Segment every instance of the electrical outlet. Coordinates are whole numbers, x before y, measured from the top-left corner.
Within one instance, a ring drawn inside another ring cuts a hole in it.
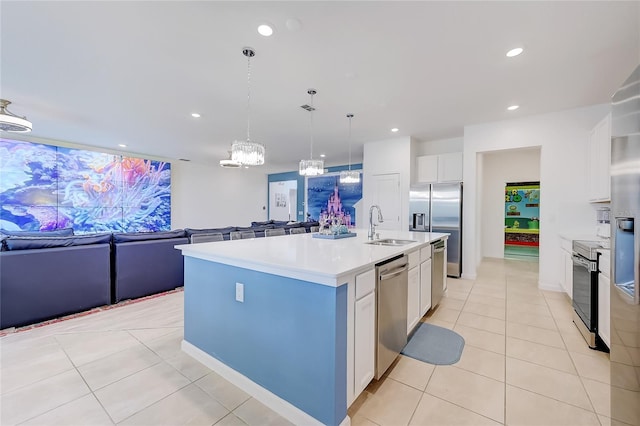
[[[244,302],[244,284],[240,283],[236,283],[236,291],[235,300],[242,303]]]

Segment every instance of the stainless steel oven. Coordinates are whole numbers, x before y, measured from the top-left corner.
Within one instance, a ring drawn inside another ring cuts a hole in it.
[[[573,300],[574,316],[573,321],[585,339],[590,348],[602,350],[606,351],[606,346],[598,335],[598,258],[599,254],[596,249],[602,248],[601,243],[590,241],[573,240]]]

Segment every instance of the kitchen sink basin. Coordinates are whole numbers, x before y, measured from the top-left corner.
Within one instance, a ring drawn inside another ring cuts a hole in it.
[[[365,244],[377,245],[390,246],[401,246],[412,243],[417,242],[414,240],[390,239],[377,239],[379,240],[374,240],[365,242]]]

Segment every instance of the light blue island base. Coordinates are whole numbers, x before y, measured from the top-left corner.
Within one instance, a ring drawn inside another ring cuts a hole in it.
[[[347,286],[332,287],[185,256],[184,317],[184,335],[183,350],[296,424],[320,423],[330,425],[348,424],[346,387],[347,363]],[[236,283],[244,284],[244,302],[236,302]]]

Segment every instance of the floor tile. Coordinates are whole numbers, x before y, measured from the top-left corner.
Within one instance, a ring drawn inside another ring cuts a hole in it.
[[[435,310],[429,317],[437,320],[448,322],[455,323],[458,318],[460,314],[460,310],[449,309],[444,307],[438,306]]]
[[[446,290],[445,294],[447,298],[452,299],[463,301],[465,301],[469,295],[469,293],[452,290]]]
[[[108,415],[97,400],[93,394],[87,395],[56,408],[21,424],[27,426],[61,426],[78,425],[105,426],[114,424]]]
[[[545,329],[554,330],[558,330],[556,323],[553,317],[534,314],[523,312],[517,312],[513,310],[507,310],[507,321],[512,323],[523,324]]]
[[[599,357],[599,352],[589,348],[587,344],[582,335],[570,335],[567,333],[562,333],[561,331],[562,335],[562,339],[567,349],[571,353],[578,353],[586,356],[595,357]]]
[[[92,390],[96,390],[149,367],[162,361],[157,355],[141,344],[137,346],[105,357],[78,367],[78,370]]]
[[[159,337],[146,342],[145,345],[163,359],[168,359],[174,357],[182,352],[181,347],[183,336],[183,329],[178,329]]]
[[[214,372],[210,373],[194,383],[208,394],[217,400],[225,407],[229,410],[232,411],[248,399],[251,397],[249,395],[232,384],[221,376]]]
[[[449,298],[447,297],[443,297],[440,303],[440,306],[446,308],[461,311],[465,303],[463,300]]]
[[[167,426],[190,425],[211,425],[217,422],[229,414],[229,411],[193,383],[183,388],[161,400],[140,411],[119,424],[131,426],[135,425],[144,426],[166,425]]]
[[[474,281],[462,279],[455,279],[449,278],[447,281],[447,288],[454,291],[462,292],[466,292],[466,293],[470,292],[474,284]]]
[[[419,402],[422,395],[420,391],[389,378],[379,381],[383,382],[373,388],[376,390],[367,397],[357,413],[362,416],[379,425],[407,425],[413,413]]]
[[[610,426],[612,425],[611,418],[598,414],[597,416],[601,426]]]
[[[14,391],[1,395],[1,401],[0,425],[12,425],[32,418],[83,396],[90,392],[78,372],[74,369],[20,388]]]
[[[597,414],[609,417],[611,416],[611,395],[610,386],[607,384],[586,378],[582,378],[582,382],[585,388],[591,402]]]
[[[505,309],[502,307],[496,307],[480,303],[473,302],[468,300],[464,305],[463,312],[467,312],[498,319],[505,320]]]
[[[246,424],[240,419],[232,413],[230,413],[218,422],[216,424],[215,422],[215,426],[245,426]]]
[[[459,368],[503,382],[505,378],[505,356],[494,352],[488,351],[469,345],[465,345],[462,354],[461,359],[454,365]]]
[[[464,325],[468,327],[476,328],[498,334],[505,334],[505,321],[480,315],[475,314],[463,311],[458,318],[458,324]]]
[[[173,327],[166,327],[164,328],[158,328],[136,329],[128,329],[129,333],[142,342],[145,343],[163,336],[176,331],[182,331],[182,327],[177,328]]]
[[[579,353],[569,352],[579,375],[586,378],[602,382],[607,384],[611,384],[610,371],[610,363],[608,362],[607,355],[599,351],[600,356],[590,356]]]
[[[563,349],[565,348],[564,343],[559,332],[557,331],[544,329],[537,327],[509,322],[506,323],[506,335],[509,337],[514,337],[533,342]]]
[[[126,331],[98,331],[94,332],[86,332],[78,333],[58,334],[56,338],[71,360],[76,366],[80,366],[112,354],[139,345],[138,341]]]
[[[506,382],[511,385],[537,393],[588,410],[593,410],[591,403],[578,376],[535,364],[507,357],[506,362]]]
[[[455,323],[453,322],[443,321],[439,319],[425,316],[421,320],[421,322],[425,322],[443,327],[451,330],[455,327]]]
[[[577,407],[572,405],[509,385],[506,386],[506,424],[516,426],[566,426],[570,425],[593,426],[597,426],[600,424],[595,413]]]
[[[517,301],[512,301],[507,298],[507,315],[512,311],[516,313],[527,313],[542,316],[552,317],[551,313],[549,309],[546,305],[540,305]]]
[[[504,422],[504,383],[451,366],[437,366],[428,384],[425,392],[431,395],[445,400],[499,422]]]
[[[497,426],[501,424],[464,408],[441,399],[432,396],[424,393],[409,424],[416,426],[443,426],[447,425],[474,426]]]
[[[97,398],[105,408],[113,420],[117,423],[158,401],[190,383],[188,379],[166,363],[160,363],[111,384],[95,392]]]
[[[640,425],[640,410],[638,404],[638,392],[631,391],[613,386],[610,387],[611,395],[611,423],[617,425],[619,421],[631,425]]]
[[[507,337],[506,342],[506,355],[510,357],[526,361],[559,370],[576,375],[578,375],[571,358],[566,350],[511,337]]]
[[[280,425],[285,426],[293,424],[254,398],[250,398],[233,411],[235,415],[250,426],[272,426]]]
[[[471,295],[482,295],[491,297],[496,298],[502,298],[502,299],[506,298],[506,293],[504,289],[487,286],[475,285],[470,294]]]
[[[195,381],[203,377],[211,372],[211,370],[190,356],[183,352],[181,352],[170,358],[165,361],[192,381]]]
[[[410,386],[423,392],[436,365],[429,364],[400,354],[396,363],[391,368],[388,374],[390,378]]]
[[[497,298],[480,294],[471,294],[468,299],[468,302],[480,303],[504,309],[506,305],[506,300],[503,298]]]
[[[465,345],[471,345],[483,349],[502,354],[505,354],[505,335],[494,333],[459,324],[456,324],[453,330],[455,331],[463,337],[465,341]]]

